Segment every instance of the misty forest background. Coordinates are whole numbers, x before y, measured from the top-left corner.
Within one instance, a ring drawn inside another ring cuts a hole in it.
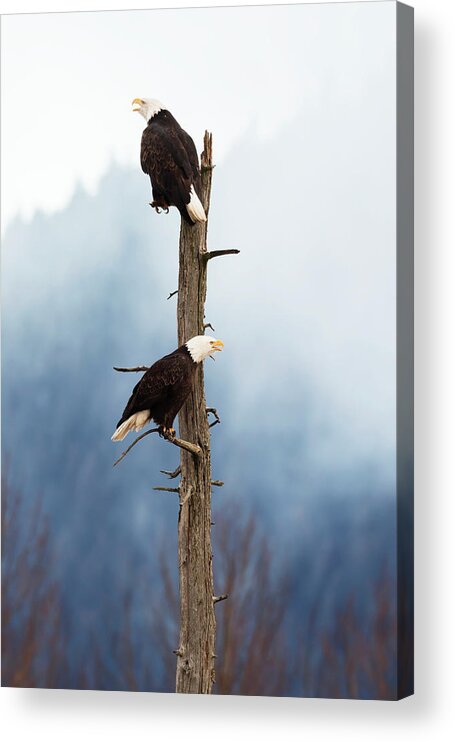
[[[214,490],[214,569],[216,593],[229,592],[229,599],[216,607],[218,627],[217,693],[344,696],[389,698],[395,694],[395,520],[393,403],[382,432],[369,427],[370,405],[380,404],[385,375],[376,359],[374,318],[360,309],[370,301],[342,252],[343,239],[349,241],[349,216],[335,227],[341,244],[328,239],[329,222],[321,222],[317,244],[308,237],[307,221],[323,191],[328,211],[337,194],[290,164],[289,142],[302,151],[311,146],[298,120],[283,127],[273,141],[259,140],[247,131],[214,174],[209,249],[241,248],[241,256],[209,264],[207,317],[226,346],[216,363],[206,362],[206,401],[217,408],[223,422],[212,429],[213,476],[226,484]],[[173,691],[177,636],[177,496],[152,491],[153,486],[166,484],[159,469],[174,469],[179,453],[159,438],[146,439],[114,470],[111,465],[121,449],[109,440],[136,377],[114,373],[113,365],[149,364],[175,347],[175,297],[167,300],[177,281],[178,213],[158,217],[147,205],[149,186],[140,170],[112,165],[94,196],[79,188],[62,212],[11,222],[3,245],[3,586],[3,684],[21,686]],[[382,245],[374,252],[350,255],[351,267],[358,259],[365,271],[373,271]],[[285,198],[271,202],[271,171],[275,183],[286,183]],[[367,325],[363,339],[349,333],[361,324]],[[358,213],[369,212],[359,187]],[[324,262],[313,263],[312,255],[326,250]],[[331,316],[326,316],[326,295],[331,294]],[[330,162],[333,136],[323,155]],[[378,295],[384,290],[378,272]]]

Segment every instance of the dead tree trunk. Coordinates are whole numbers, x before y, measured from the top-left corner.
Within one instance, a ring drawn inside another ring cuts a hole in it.
[[[176,692],[210,694],[214,678],[215,640],[215,623],[211,536],[211,486],[210,434],[205,401],[203,363],[197,369],[193,392],[179,413],[179,434],[181,438],[199,445],[203,453],[199,457],[181,449],[181,480],[179,489],[180,505],[178,528],[178,556],[180,599],[180,640],[177,652]],[[182,221],[180,235],[177,319],[179,346],[195,335],[204,334],[204,312],[207,283],[207,223],[191,226]],[[207,131],[204,140],[204,150],[201,156],[202,186],[202,203],[208,217],[212,175],[212,137]]]
[[[177,651],[176,692],[210,694],[214,680],[215,640],[216,627],[214,605],[228,595],[214,596],[211,538],[211,498],[212,486],[223,486],[221,481],[211,481],[210,428],[207,415],[209,410],[220,422],[215,408],[207,409],[205,399],[203,365],[199,363],[192,393],[179,413],[179,430],[181,438],[168,438],[169,442],[181,448],[180,465],[175,472],[162,472],[172,478],[181,475],[179,488],[155,487],[155,489],[179,493],[180,505],[178,527],[178,557],[180,600],[180,641]],[[236,249],[207,251],[207,222],[190,226],[182,220],[179,247],[179,271],[177,317],[179,347],[194,336],[205,334],[204,313],[207,285],[207,264],[212,258],[240,252]],[[209,212],[212,172],[212,135],[205,131],[203,152],[201,156],[202,191],[201,198],[207,217]],[[141,439],[160,430],[154,427],[137,437],[115,462],[115,467]],[[129,368],[115,367],[118,372],[137,372],[148,368],[138,366]]]

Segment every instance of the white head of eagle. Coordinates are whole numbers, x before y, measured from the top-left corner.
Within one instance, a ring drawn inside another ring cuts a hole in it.
[[[209,356],[213,356],[214,351],[220,351],[224,346],[223,342],[208,335],[200,335],[192,338],[185,344],[192,359],[195,363],[199,363],[206,359]]]
[[[149,98],[135,98],[132,102],[132,109],[134,112],[138,112],[143,116],[147,123],[149,122],[152,117],[165,108],[163,104],[159,101],[155,99]]]
[[[148,124],[142,134],[141,147],[141,166],[143,171],[150,176],[153,199],[151,206],[160,214],[160,208],[168,212],[170,206],[176,206],[184,220],[190,225],[206,221],[206,215],[201,200],[201,179],[197,152],[193,140],[160,101],[150,98],[135,98],[132,102],[132,110],[141,114]]]
[[[160,426],[160,432],[172,436],[175,432],[172,426],[174,419],[190,393],[193,387],[197,365],[224,347],[223,341],[207,335],[201,335],[192,338],[174,351],[154,363],[145,373],[134,389],[112,436],[113,441],[123,440],[130,430],[139,431],[153,419]]]

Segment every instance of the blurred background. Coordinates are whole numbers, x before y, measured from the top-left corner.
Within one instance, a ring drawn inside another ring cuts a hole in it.
[[[122,449],[109,439],[137,377],[115,374],[111,367],[148,364],[176,347],[175,297],[167,299],[177,284],[178,213],[157,216],[149,207],[150,186],[138,163],[142,121],[129,111],[135,96],[159,97],[193,136],[200,152],[204,128],[213,130],[215,162],[209,232],[209,249],[239,248],[242,254],[210,263],[206,318],[226,344],[216,363],[206,363],[206,401],[217,408],[223,423],[212,428],[213,475],[226,483],[214,492],[214,566],[216,591],[231,594],[218,608],[217,693],[392,698],[396,689],[395,306],[395,16],[394,3],[337,5],[78,14],[7,17],[2,24],[2,294],[3,298],[2,383],[2,679],[3,685],[173,691],[177,635],[177,499],[152,487],[167,484],[159,470],[176,468],[179,451],[154,437],[145,439],[115,470],[111,465]]]

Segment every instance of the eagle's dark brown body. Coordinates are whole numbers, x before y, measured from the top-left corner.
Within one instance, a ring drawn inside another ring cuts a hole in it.
[[[199,199],[201,195],[201,180],[197,152],[192,138],[182,128],[170,112],[166,110],[161,110],[151,117],[143,133],[141,143],[141,166],[143,171],[150,176],[153,196],[152,207],[167,209],[171,206],[177,207],[183,219],[190,224],[194,223],[187,210],[187,206],[190,202],[192,186]]]
[[[150,410],[150,416],[161,428],[170,429],[176,416],[192,389],[197,364],[192,359],[185,344],[172,353],[160,359],[149,368],[135,387],[127,404],[121,418],[117,424],[117,428],[134,414],[143,411]]]

